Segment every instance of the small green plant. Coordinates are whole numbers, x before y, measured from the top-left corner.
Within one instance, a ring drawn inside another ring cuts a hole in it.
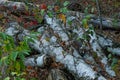
[[[117,64],[118,66],[118,59],[114,57],[116,56],[114,56],[110,53],[109,52],[108,59],[111,63],[111,66],[113,70],[115,66],[116,67]]]
[[[68,10],[67,7],[69,3],[70,2],[66,1],[63,3],[63,8],[60,9],[60,12],[66,14]]]
[[[11,72],[15,72],[19,74],[23,71],[24,71],[25,67],[23,63],[24,60],[26,55],[29,55],[30,51],[31,51],[29,47],[28,42],[32,41],[30,38],[26,37],[25,37],[23,41],[19,42],[19,45],[16,45],[12,36],[10,36],[2,32],[0,32],[0,67],[2,67],[6,65],[7,69],[5,71],[7,75],[8,76],[9,76]],[[1,73],[2,75],[2,72]]]

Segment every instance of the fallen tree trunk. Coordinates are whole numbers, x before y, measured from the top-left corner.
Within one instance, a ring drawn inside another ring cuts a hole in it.
[[[103,29],[107,29],[116,30],[120,30],[120,22],[115,22],[108,19],[104,19],[106,20],[102,20],[102,23]],[[91,23],[95,26],[100,26],[100,24],[101,24],[99,19],[91,19],[90,22]]]
[[[87,17],[87,19],[89,15],[89,19],[88,23],[95,25],[93,26],[96,27],[100,26],[100,24],[101,24],[99,19],[98,16],[97,16],[93,14],[89,14],[87,15],[84,13],[74,11],[70,11],[67,13],[78,18],[82,17],[81,18],[83,19]],[[110,18],[106,18],[102,17],[102,28],[105,29],[118,30],[120,30],[120,20],[115,21],[115,19]]]
[[[21,11],[25,11],[26,10],[25,7],[26,6],[25,3],[21,2],[17,2],[5,0],[0,0],[0,7],[3,6],[7,8],[9,10],[14,10]]]
[[[35,40],[34,39],[35,43],[30,43],[30,46],[39,52],[43,54],[48,54],[52,56],[55,56],[57,62],[60,62],[64,64],[68,69],[71,73],[77,74],[76,78],[77,76],[78,78],[82,77],[91,79],[94,79],[98,77],[98,79],[102,77],[103,79],[102,75],[103,77],[104,75],[99,73],[100,75],[101,76],[96,76],[98,72],[97,71],[95,71],[91,68],[93,67],[97,67],[96,61],[94,59],[92,55],[90,55],[83,53],[85,54],[83,58],[83,55],[82,57],[80,52],[79,54],[79,52],[75,47],[71,45],[72,46],[68,48],[74,49],[73,50],[73,52],[69,51],[71,52],[65,50],[63,46],[62,46],[58,43],[57,36],[52,35],[50,39],[50,42],[46,40],[47,36],[45,35],[49,35],[49,32],[47,33],[42,34],[42,36],[40,40],[41,41]],[[60,33],[62,34],[57,34],[60,35],[61,40],[65,41],[66,43],[67,45],[67,43],[69,39],[70,38],[66,38],[67,36],[67,34],[65,33],[64,32],[60,26],[62,25],[57,24],[55,19],[53,22],[52,18],[48,18],[47,16],[46,20],[47,18],[47,23],[50,24],[51,27],[55,33],[53,31],[54,35],[56,33]],[[98,44],[93,42],[91,41],[93,43],[91,43],[92,47],[93,45],[92,44],[94,44],[95,47],[96,45],[96,44],[100,47],[93,48],[94,51],[96,51],[98,56],[98,58],[102,58],[103,56],[103,62],[99,62],[104,64],[104,68],[106,66],[108,66],[107,62],[104,63],[104,59],[106,61],[107,59],[104,54],[105,53],[101,54],[102,49],[101,51],[101,49],[97,52],[97,48],[100,49],[99,48],[101,47]],[[36,66],[42,65],[41,64],[42,62],[41,61],[42,57],[41,59],[39,55],[37,59],[38,62],[35,64],[34,60],[36,59],[32,58],[25,61],[29,61],[24,63],[29,64]],[[106,67],[107,72],[108,70],[109,75],[114,76],[115,76],[113,71],[111,71],[110,67]],[[7,29],[6,32],[7,34],[11,35],[15,34],[13,30]],[[24,33],[19,34],[19,36],[22,35],[26,36],[30,34],[28,32],[27,30],[23,30]],[[84,57],[88,56],[91,58],[88,59]],[[98,71],[100,70],[100,71],[103,69],[98,68]],[[91,61],[88,65],[87,61]],[[42,26],[41,29],[38,30],[42,30]],[[57,29],[59,29],[59,30],[55,30]],[[42,67],[44,65],[43,63]],[[62,35],[65,34],[66,34],[66,35]],[[20,39],[23,37],[19,38]],[[15,32],[17,32],[16,30]],[[58,28],[57,27],[58,25]],[[55,28],[56,26],[56,29]],[[61,32],[62,30],[62,33]],[[31,62],[33,63],[30,63]],[[92,62],[94,63],[91,63]]]

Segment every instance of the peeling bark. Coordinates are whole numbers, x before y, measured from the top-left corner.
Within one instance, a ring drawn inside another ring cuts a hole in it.
[[[25,5],[26,7],[25,3],[21,2],[17,2],[5,0],[0,0],[0,6],[3,6],[10,10],[25,11]],[[15,7],[16,5],[16,9]],[[15,9],[14,10],[14,8],[15,8]]]

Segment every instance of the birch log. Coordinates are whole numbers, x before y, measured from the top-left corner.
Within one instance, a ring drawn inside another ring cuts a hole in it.
[[[69,71],[75,75],[80,78],[83,77],[86,79],[86,78],[89,79],[93,79],[98,78],[98,79],[102,77],[105,80],[104,76],[101,73],[98,77],[96,70],[95,72],[92,67],[95,67],[89,64],[85,62],[87,61],[83,61],[85,60],[79,55],[78,50],[77,52],[75,48],[73,48],[73,52],[71,55],[71,52],[68,52],[63,49],[63,47],[59,46],[61,45],[57,43],[57,37],[53,36],[49,39],[51,40],[49,41],[46,40],[47,36],[45,36],[50,34],[46,33],[45,33],[41,36],[43,37],[39,40],[33,40],[35,41],[34,43],[30,43],[30,46],[38,51],[43,54],[48,54],[52,56],[55,56],[57,62],[60,62],[64,64],[66,68],[68,68]],[[13,31],[9,29],[10,27],[6,30],[6,33],[10,35],[9,33],[11,33],[13,37],[13,34],[15,35],[14,31]],[[42,62],[40,61],[44,60],[39,56],[36,61],[38,61],[37,64],[37,65],[41,65]],[[54,28],[59,25],[60,27],[60,25],[56,23],[56,21],[53,22],[55,23],[51,22],[50,26],[54,27]],[[18,35],[20,35],[29,36],[29,32],[26,30],[22,31],[25,32]],[[65,38],[64,39],[64,35],[60,36],[63,37],[63,38],[60,38],[63,40],[67,42],[68,38]],[[50,21],[54,21],[52,19],[47,17],[46,20],[47,18],[49,23],[48,23],[49,25]],[[30,59],[32,60],[31,63],[32,61],[34,66],[34,58]],[[65,37],[67,35],[66,33]],[[29,63],[29,62],[30,61],[26,62]],[[57,33],[56,30],[55,32]],[[63,33],[59,34],[60,35]],[[93,61],[95,62],[94,59]],[[17,29],[19,29],[18,27]],[[63,34],[65,34],[64,32]],[[16,31],[17,33],[17,30]],[[13,32],[10,32],[11,31]]]
[[[5,0],[0,0],[0,6],[3,6],[9,9],[10,10],[14,10],[14,7],[16,6],[16,9],[15,10],[20,11],[25,11],[25,5],[26,7],[25,3],[21,2],[17,2]]]

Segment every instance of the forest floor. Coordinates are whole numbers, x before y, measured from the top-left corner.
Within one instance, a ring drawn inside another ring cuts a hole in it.
[[[115,20],[119,21],[120,19],[120,1],[118,0],[100,0],[101,14],[103,17],[107,17],[112,18]],[[71,10],[79,11],[83,13],[87,11],[87,13],[98,15],[98,11],[96,5],[96,3],[92,0],[69,0],[67,1],[70,1],[71,5],[70,3],[69,8]],[[99,34],[106,35],[106,37],[107,37],[118,43],[120,43],[120,31],[108,30],[102,30],[102,33],[100,29],[99,29],[100,28],[96,29],[96,32]],[[39,74],[41,76],[41,80],[45,78],[48,73],[46,69],[34,68],[30,66],[29,66],[25,69],[29,71],[26,72],[30,75],[26,76],[28,78],[28,80],[31,76],[39,78],[39,77],[35,75]],[[33,0],[34,2],[32,3],[39,4],[43,4],[43,3],[48,5],[52,5],[54,4],[56,0]],[[54,63],[54,67],[59,66],[61,65],[58,63]],[[65,1],[67,0],[65,0],[60,0],[61,4]],[[77,6],[77,7],[73,4],[77,4],[76,3],[80,5],[80,7]],[[39,73],[37,72],[41,72],[41,74]],[[16,18],[13,16],[12,16],[12,17]],[[120,73],[119,71],[118,75]],[[32,71],[34,72],[29,72]],[[21,0],[23,1],[25,0]],[[0,24],[1,26],[1,22]]]
[[[98,0],[99,2],[101,13],[102,17],[105,17],[114,19],[115,23],[116,21],[120,21],[120,1],[118,0]],[[72,4],[68,5],[70,6],[69,9],[72,10],[78,11],[83,13],[86,12],[92,14],[99,15],[98,13],[97,4],[96,6],[96,1],[94,0],[58,0],[59,2],[57,3],[60,3],[59,6],[62,4],[63,4],[64,1],[68,1]],[[119,31],[109,30],[103,30],[103,32],[100,31],[100,29],[96,29],[96,32],[100,33],[98,34],[106,35],[106,37],[107,37],[114,40],[116,42],[120,42],[120,36],[119,38],[120,34],[120,33]],[[33,0],[33,3],[38,4],[54,5],[55,4],[57,0]],[[80,5],[81,6],[76,6],[76,3]],[[22,0],[23,2],[25,1],[23,0]],[[20,0],[16,0],[18,1]]]

